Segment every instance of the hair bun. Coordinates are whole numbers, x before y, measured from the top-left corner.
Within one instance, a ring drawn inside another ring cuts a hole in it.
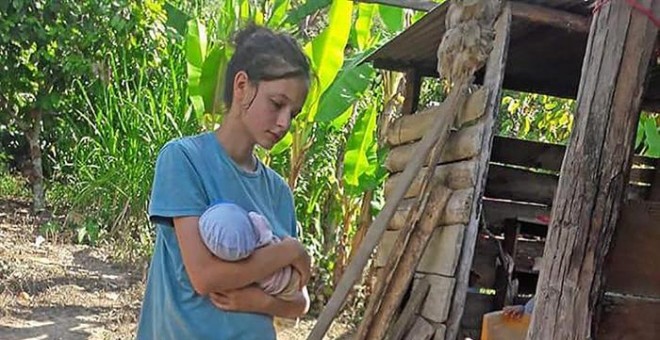
[[[271,32],[269,30],[254,23],[249,23],[245,28],[241,30],[235,35],[234,40],[234,46],[237,48],[244,45],[254,36],[260,34],[267,34]]]

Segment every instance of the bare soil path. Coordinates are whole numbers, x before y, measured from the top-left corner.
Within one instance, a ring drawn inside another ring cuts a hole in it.
[[[49,240],[40,243],[36,242],[39,235],[38,220],[30,215],[27,203],[11,200],[0,200],[0,339],[133,339],[144,288],[142,271],[139,265],[127,265],[114,262],[108,249],[71,244],[65,241]],[[280,322],[278,339],[289,340],[305,339],[315,321],[309,317],[298,321]],[[327,339],[349,339],[350,327],[342,324],[334,324],[328,335]]]

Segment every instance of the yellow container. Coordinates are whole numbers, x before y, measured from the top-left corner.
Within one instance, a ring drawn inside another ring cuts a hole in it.
[[[530,315],[524,315],[518,319],[514,319],[504,316],[503,311],[498,311],[485,314],[483,317],[482,325],[481,340],[524,340],[526,337],[528,327],[530,323],[531,317]]]

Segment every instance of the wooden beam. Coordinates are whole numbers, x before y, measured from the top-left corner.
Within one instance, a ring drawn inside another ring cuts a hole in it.
[[[515,20],[519,18],[529,22],[568,30],[585,34],[589,32],[590,22],[589,18],[581,15],[575,14],[565,11],[542,6],[519,2],[515,1],[511,1],[512,15]]]
[[[547,173],[490,163],[485,192],[484,195],[489,198],[531,203],[549,206],[553,204],[558,181],[558,174]],[[471,187],[476,183],[476,168],[473,160],[464,162],[452,163],[436,167],[433,179],[453,190],[459,190]],[[626,194],[626,199],[644,199],[649,196],[648,177],[654,169],[632,169],[631,174],[631,182],[634,177],[646,185],[641,185],[629,183]],[[424,167],[413,182],[403,198],[409,199],[419,195],[422,181],[429,168]],[[385,194],[386,200],[397,184],[400,174],[394,174],[385,182]],[[400,219],[395,216],[391,224],[400,223]],[[405,202],[399,205],[399,210],[409,205]]]
[[[540,142],[497,136],[494,140],[491,162],[500,163],[525,167],[549,170],[559,172],[563,161],[566,147],[564,145]],[[656,167],[656,161],[659,159],[637,155],[633,155],[633,164],[647,168]],[[638,178],[647,184],[648,174],[640,174]]]
[[[479,170],[478,172],[470,219],[463,241],[461,256],[457,270],[454,294],[447,322],[447,330],[444,339],[451,340],[456,339],[459,331],[465,305],[471,268],[481,219],[481,201],[485,188],[489,162],[494,134],[494,125],[501,101],[502,84],[504,77],[509,46],[509,42],[512,18],[511,17],[511,9],[509,3],[505,2],[501,13],[495,25],[495,38],[492,50],[485,68],[485,74],[483,86],[487,88],[489,92],[484,119],[486,126],[482,140],[480,153],[477,157]]]
[[[633,144],[639,120],[641,99],[648,67],[657,33],[657,29],[649,19],[635,10],[625,1],[611,1],[604,4],[594,16],[585,56],[576,108],[576,119],[563,164],[544,253],[544,261],[537,289],[534,312],[527,339],[585,339],[596,338],[596,305],[602,295],[602,281],[604,262],[623,200],[632,162]],[[651,8],[657,14],[660,10],[660,0],[639,0],[640,5]]]
[[[532,172],[527,170],[491,164],[489,171],[485,194],[488,197],[543,204],[548,205],[552,205],[557,184],[558,176],[544,173]]]
[[[431,124],[442,115],[448,114],[446,110],[454,110],[457,108],[448,108],[442,105],[434,105],[414,114],[409,114],[417,110],[417,105],[411,101],[410,105],[415,105],[403,110],[403,116],[396,119],[386,133],[386,143],[391,146],[397,146],[409,143],[420,139]],[[487,89],[482,88],[470,94],[461,115],[453,126],[463,126],[479,119],[484,113],[486,101],[488,93]],[[405,98],[410,98],[419,97],[419,93],[409,93]]]
[[[438,164],[451,162],[468,159],[476,156],[480,151],[482,136],[482,127],[475,125],[466,127],[460,130],[451,132],[447,141],[447,147],[443,148],[443,152],[438,159]],[[415,156],[414,152],[418,143],[412,143],[398,146],[390,150],[385,161],[385,167],[391,172],[398,172],[405,168],[411,158]],[[450,108],[442,110],[449,114],[454,113]],[[445,115],[440,115],[437,120],[441,120]],[[429,163],[427,158],[426,163]]]
[[[370,3],[380,4],[390,6],[427,12],[439,5],[440,4],[432,1],[418,0],[357,0],[357,2]]]
[[[531,168],[544,169],[559,172],[564,156],[565,149],[564,145],[536,142],[513,138],[501,137],[494,138],[493,150],[491,156],[491,162],[494,162]]]
[[[649,99],[642,102],[642,109],[646,111],[656,113],[660,113],[660,100],[653,100]]]
[[[660,158],[656,159],[655,168],[655,174],[651,186],[648,199],[652,201],[660,201]]]
[[[404,102],[401,111],[402,115],[409,115],[414,113],[417,111],[419,102],[422,82],[422,77],[419,71],[415,69],[410,69],[405,73],[405,77]]]
[[[501,229],[506,219],[524,218],[532,220],[542,216],[549,216],[551,212],[551,207],[544,205],[524,203],[525,202],[517,202],[484,198],[483,203],[484,215],[488,226],[493,226]]]

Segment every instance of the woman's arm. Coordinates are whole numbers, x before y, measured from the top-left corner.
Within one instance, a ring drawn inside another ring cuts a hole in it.
[[[186,217],[174,218],[174,227],[181,251],[184,265],[194,290],[201,295],[206,295],[212,292],[223,291],[228,291],[247,286],[253,283],[264,279],[280,269],[295,262],[301,258],[308,257],[303,246],[297,241],[293,239],[286,239],[279,243],[257,249],[251,256],[244,260],[236,262],[222,261],[211,253],[202,241],[198,228],[199,217]]]
[[[225,292],[211,293],[210,298],[213,304],[218,308],[229,311],[257,313],[267,314],[278,317],[294,319],[303,315],[308,311],[310,302],[306,288],[297,294],[296,298],[290,301],[282,300],[266,293],[261,289],[255,286],[250,286],[231,291]]]
[[[278,317],[294,319],[300,317],[308,312],[310,305],[310,300],[306,288],[303,288],[303,291],[298,293],[295,299],[288,301],[282,300],[269,295],[261,312]]]

